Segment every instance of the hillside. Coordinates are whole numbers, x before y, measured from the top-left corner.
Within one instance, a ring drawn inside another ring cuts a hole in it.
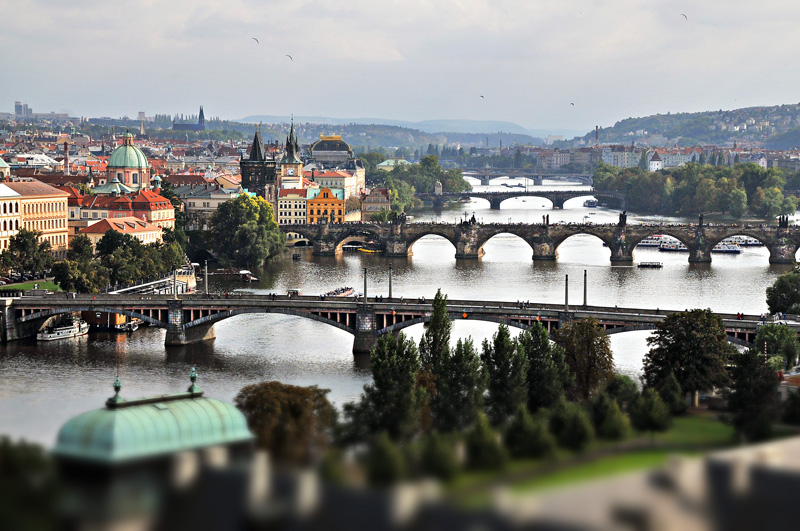
[[[800,104],[785,105],[699,112],[695,113],[659,114],[643,117],[623,119],[611,127],[601,128],[599,136],[601,143],[614,143],[629,144],[633,141],[667,145],[677,144],[683,146],[703,144],[731,145],[735,142],[742,146],[758,146],[779,149],[787,149],[800,146]],[[594,130],[581,137],[589,143],[594,140]]]

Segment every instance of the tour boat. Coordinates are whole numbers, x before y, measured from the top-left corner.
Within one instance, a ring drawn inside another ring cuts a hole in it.
[[[350,287],[341,287],[323,294],[322,297],[347,297],[351,296],[355,294],[354,288]]]
[[[598,200],[589,199],[584,201],[583,206],[585,207],[592,208],[596,208],[598,205]]]
[[[240,279],[243,281],[249,282],[258,281],[258,277],[254,276],[249,270],[240,270],[239,273]]]
[[[129,321],[131,322],[127,322],[114,325],[115,330],[119,332],[132,333],[138,330],[138,323],[134,321]]]
[[[659,251],[666,252],[688,252],[688,248],[680,241],[673,240],[671,241],[662,241],[659,247]],[[713,247],[711,252],[715,253],[734,254],[738,254],[742,252],[740,247],[735,244],[720,242]]]
[[[639,268],[654,268],[658,269],[663,267],[663,264],[660,262],[640,262],[638,265]]]
[[[659,247],[661,244],[664,237],[663,235],[654,235],[645,238],[638,243],[636,247]]]
[[[37,340],[44,341],[50,341],[64,339],[86,335],[89,330],[89,324],[81,319],[74,319],[68,324],[63,324],[55,326],[49,326],[37,334]]]
[[[743,235],[736,235],[723,240],[723,243],[729,243],[734,244],[740,247],[745,246],[763,246],[763,243],[755,238]]]

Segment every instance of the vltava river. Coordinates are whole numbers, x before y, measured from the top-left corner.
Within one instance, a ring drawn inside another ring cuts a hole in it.
[[[118,369],[123,383],[122,396],[135,397],[181,391],[189,385],[188,374],[191,365],[198,367],[200,385],[209,396],[231,401],[242,386],[270,379],[301,385],[318,385],[332,390],[330,396],[338,405],[355,398],[370,378],[369,369],[355,365],[351,351],[352,335],[320,323],[291,316],[250,314],[235,317],[216,324],[217,339],[203,344],[165,349],[163,329],[142,328],[130,337],[96,333],[72,340],[42,344],[28,340],[0,346],[0,432],[51,446],[59,426],[74,415],[100,406],[112,394],[111,384]],[[292,261],[290,254],[269,264],[266,269],[255,273],[262,279],[246,288],[265,293],[298,289],[307,294],[318,294],[340,286],[363,287],[362,268],[368,268],[369,295],[388,294],[388,267],[392,264],[394,296],[433,298],[438,287],[453,298],[559,303],[564,301],[564,277],[570,275],[570,304],[582,303],[584,269],[589,277],[588,304],[681,310],[707,306],[716,311],[760,313],[766,310],[765,289],[788,266],[770,266],[765,248],[747,247],[741,255],[714,255],[712,264],[689,265],[687,254],[660,253],[654,249],[635,250],[635,261],[663,261],[663,270],[610,265],[610,251],[592,236],[573,236],[558,249],[559,259],[552,263],[532,262],[530,247],[518,237],[500,235],[487,242],[483,259],[476,261],[455,261],[453,246],[443,238],[426,237],[415,243],[410,259],[386,259],[378,255],[350,253],[332,257],[313,257],[309,249],[301,249],[302,260]],[[444,212],[419,215],[415,221],[454,221],[466,214],[486,223],[505,222],[541,223],[543,214],[550,214],[550,221],[616,223],[619,211],[583,207],[583,197],[568,202],[564,210],[552,211],[547,199],[527,198],[506,201],[498,211],[489,210],[489,202],[478,200]],[[648,331],[611,335],[618,370],[635,376],[640,372]],[[471,321],[454,323],[454,337],[472,336],[477,343],[493,334],[496,325]],[[628,223],[682,220],[629,215]],[[239,283],[212,285],[221,291],[243,288]],[[421,325],[406,330],[417,341],[422,334]],[[499,180],[490,189],[507,189],[501,184],[514,182]]]

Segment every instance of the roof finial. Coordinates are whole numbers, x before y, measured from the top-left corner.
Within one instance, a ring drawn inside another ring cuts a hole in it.
[[[119,404],[126,401],[118,395],[122,387],[122,383],[118,375],[114,381],[113,386],[114,392],[115,390],[115,395],[107,400],[106,405],[109,407],[114,407]]]
[[[195,394],[195,393],[199,393],[201,391],[199,387],[195,383],[198,375],[197,374],[196,370],[193,366],[190,372],[190,379],[192,383],[192,385],[188,388],[188,392]]]

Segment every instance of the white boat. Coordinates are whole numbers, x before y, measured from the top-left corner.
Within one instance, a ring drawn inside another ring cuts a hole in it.
[[[688,252],[688,248],[683,243],[672,238],[668,240],[664,238],[659,246],[659,251],[666,252]],[[711,253],[737,254],[742,253],[741,249],[738,245],[722,241],[715,245],[712,249]]]
[[[133,321],[129,321],[131,322],[121,323],[114,326],[115,330],[120,331],[118,332],[132,333],[138,330],[138,323]]]
[[[638,243],[636,247],[659,247],[661,244],[664,237],[663,235],[654,235],[645,238]]]
[[[255,281],[256,283],[259,279],[255,276],[248,270],[240,270],[239,273],[240,278],[242,281],[251,282]]]
[[[347,297],[351,296],[355,294],[355,290],[351,287],[341,287],[322,294],[322,297]]]
[[[598,205],[598,201],[593,199],[588,199],[584,201],[583,206],[585,207],[592,208],[596,208]]]
[[[73,319],[71,323],[54,326],[49,326],[37,334],[37,340],[44,341],[50,341],[64,339],[86,335],[89,330],[89,324],[81,319]]]
[[[734,244],[740,247],[745,246],[763,246],[762,242],[754,238],[748,236],[742,235],[736,235],[723,240],[723,243],[729,243]]]

